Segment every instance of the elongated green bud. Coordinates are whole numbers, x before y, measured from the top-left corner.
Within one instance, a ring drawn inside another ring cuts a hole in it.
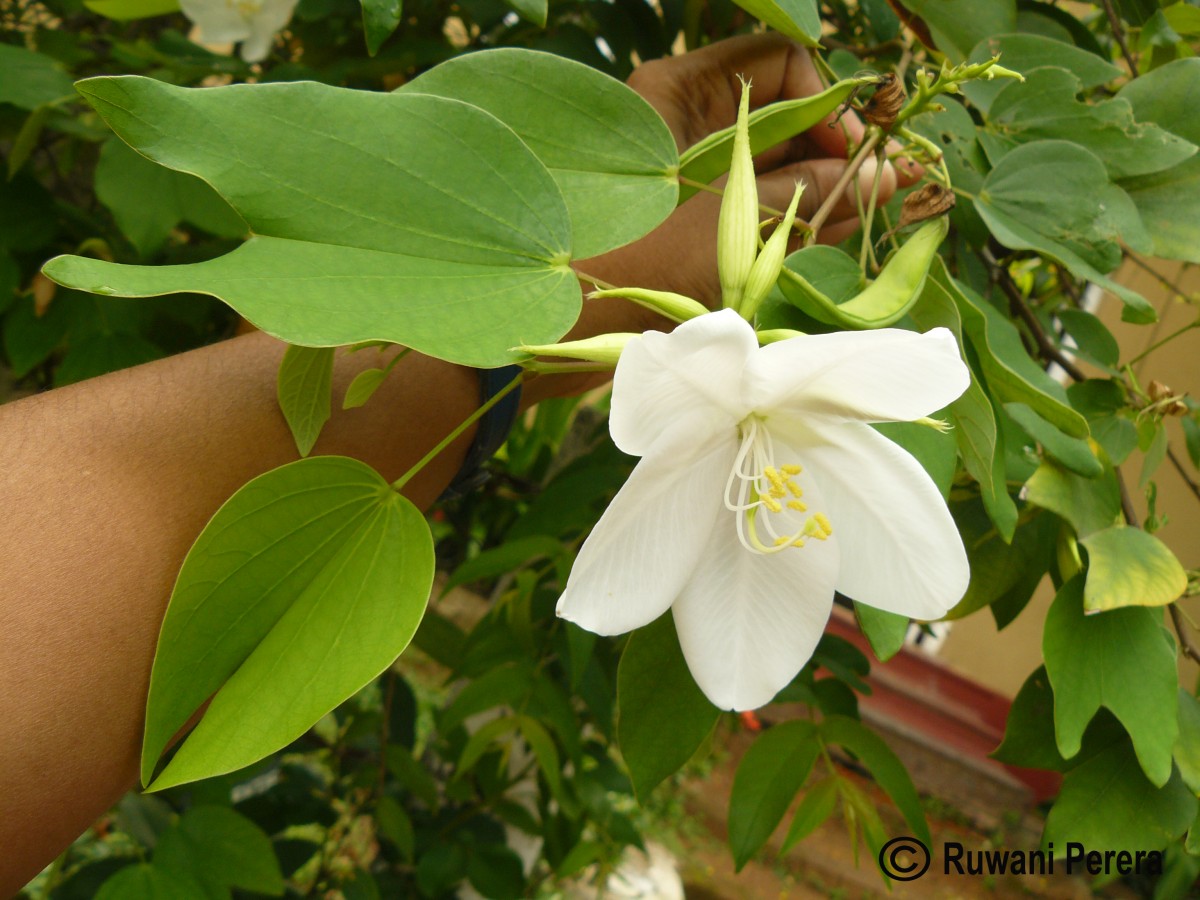
[[[676,293],[636,288],[616,288],[591,292],[588,298],[619,297],[628,299],[678,322],[683,322],[709,312],[708,308],[692,298]]]
[[[722,306],[736,309],[740,308],[744,289],[757,253],[759,213],[756,183],[749,141],[748,127],[750,84],[743,80],[739,109],[733,144],[730,170],[719,214],[717,256],[718,270],[722,291]]]
[[[594,362],[606,365],[615,365],[627,342],[638,334],[630,333],[610,333],[582,340],[545,345],[523,345],[513,349],[538,356],[550,356]]]
[[[738,311],[747,321],[751,321],[779,277],[787,251],[788,240],[792,230],[799,201],[804,191],[804,184],[800,182],[795,185],[794,194],[783,218],[761,250],[751,269]]]
[[[760,346],[763,346],[799,336],[804,336],[806,333],[793,329],[782,328],[778,329],[768,329],[757,331],[757,339]]]

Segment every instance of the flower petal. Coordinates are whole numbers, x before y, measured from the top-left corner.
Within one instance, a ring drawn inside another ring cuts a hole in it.
[[[746,391],[756,410],[763,413],[814,414],[858,421],[909,421],[926,416],[946,406],[968,388],[970,377],[953,333],[942,327],[923,334],[897,329],[799,336],[765,346],[746,368]]]
[[[672,428],[681,416],[704,415],[693,436],[699,441],[723,428],[735,426],[748,412],[739,396],[743,368],[758,348],[753,329],[732,310],[724,310],[685,321],[668,334],[649,332],[627,343],[615,371],[611,416],[609,426],[614,442],[624,453],[643,456],[661,433]]]
[[[908,453],[863,422],[825,423],[808,428],[794,421],[771,430],[776,442],[792,447],[817,484],[841,550],[841,569],[837,582],[838,590],[855,600],[877,608],[924,620],[938,619],[963,597],[970,577],[969,566],[960,535],[942,497],[923,467]]]
[[[701,554],[696,570],[672,608],[682,650],[697,684],[714,704],[722,709],[745,710],[763,706],[794,678],[810,658],[828,622],[839,565],[839,549],[835,539],[807,542],[805,546],[767,555],[754,554],[737,543],[732,518],[721,518]]]
[[[225,0],[181,0],[181,11],[200,28],[199,40],[204,43],[218,44],[245,40],[251,33],[251,25],[241,13],[236,5]]]
[[[594,633],[605,635],[621,634],[650,623],[668,609],[689,577],[723,507],[723,491],[737,448],[733,426],[724,437],[698,445],[686,423],[666,434],[650,448],[594,528],[579,553],[557,608],[557,614]]]

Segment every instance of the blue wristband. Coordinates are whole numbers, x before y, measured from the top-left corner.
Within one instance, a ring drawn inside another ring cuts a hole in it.
[[[440,497],[439,501],[458,499],[483,485],[491,476],[483,466],[505,442],[517,418],[520,403],[521,389],[519,384],[479,419],[474,439],[459,471]],[[481,405],[492,399],[521,373],[521,366],[512,365],[503,368],[478,370]]]

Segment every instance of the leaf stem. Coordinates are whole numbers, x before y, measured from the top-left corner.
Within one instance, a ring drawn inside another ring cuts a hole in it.
[[[873,252],[873,243],[871,239],[873,220],[878,200],[878,195],[883,169],[884,155],[881,147],[875,150],[876,162],[876,169],[862,225],[863,234],[860,255],[859,267],[865,274],[868,261],[872,264],[873,270],[877,271],[878,265]]]
[[[422,469],[465,431],[513,390],[519,386],[525,377],[526,372],[522,371],[497,393],[465,419],[406,472],[392,484],[392,488],[399,492]]]
[[[883,137],[883,133],[878,128],[872,128],[854,156],[849,162],[833,188],[809,223],[810,234],[805,244],[814,244],[822,226],[829,217],[851,181],[856,175],[868,156],[872,153]]]
[[[573,267],[574,274],[581,280],[591,284],[602,290],[616,290],[616,286],[603,280],[590,275],[578,269]]]
[[[1190,330],[1200,326],[1200,320],[1196,320],[1189,323],[1157,341],[1128,361],[1127,365],[1131,366],[1134,365],[1154,351]]]
[[[1132,56],[1118,15],[1112,0],[1101,0],[1115,40],[1130,70],[1131,79],[1138,77],[1137,63]]]
[[[1080,382],[1086,380],[1087,376],[1051,341],[1027,303],[1025,298],[1012,280],[1011,276],[1001,267],[997,267],[996,272],[998,284],[1010,302],[1011,308],[1027,326],[1043,357],[1060,365],[1074,381]]]
[[[1168,447],[1167,454],[1170,461],[1177,472],[1184,481],[1197,500],[1200,500],[1200,486],[1188,473],[1182,462],[1175,453],[1174,450]]]

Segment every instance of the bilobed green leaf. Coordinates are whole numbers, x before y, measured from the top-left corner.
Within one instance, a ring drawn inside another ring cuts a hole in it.
[[[84,0],[84,5],[91,11],[117,21],[126,21],[168,14],[180,10],[179,0]]]
[[[216,693],[204,716],[151,787],[155,790],[238,769],[289,743],[387,667],[407,645],[424,611],[433,577],[433,548],[427,525],[414,506],[364,463],[341,457],[314,457],[280,467],[249,482],[218,510],[185,559],[163,623],[151,679],[142,762],[142,783],[149,783],[161,751],[204,700]]]
[[[1122,185],[1131,197],[1154,243],[1154,254],[1161,257],[1200,262],[1200,156],[1194,156],[1171,169],[1123,181]],[[1130,103],[1138,121],[1155,123],[1173,134],[1196,145],[1200,145],[1200,125],[1195,114],[1195,99],[1200,80],[1200,59],[1194,57],[1174,61],[1129,81],[1116,96]]]
[[[128,900],[133,897],[142,900],[209,900],[207,893],[196,881],[187,874],[169,870],[152,862],[123,867],[104,882],[94,896],[95,900]]]
[[[284,893],[283,877],[270,838],[254,823],[229,807],[217,806],[198,806],[187,811],[172,828],[161,835],[155,848],[154,863],[176,872],[187,872],[210,891],[219,893],[234,888],[278,897]]]
[[[817,47],[821,34],[821,20],[816,0],[735,0],[739,6],[776,30],[809,47]]]
[[[1084,596],[1084,607],[1089,613],[1128,606],[1161,606],[1178,599],[1187,587],[1187,575],[1175,555],[1156,537],[1136,527],[1119,524],[1083,537],[1081,542],[1088,552],[1088,573]]]
[[[1046,67],[1027,72],[1025,83],[1012,82],[995,97],[989,112],[987,128],[991,131],[1021,143],[1037,140],[1062,139],[1083,145],[1101,159],[1113,179],[1149,174],[1173,167],[1196,154],[1197,146],[1152,123],[1135,122],[1133,108],[1127,99],[1119,98],[1088,104],[1076,99],[1081,87],[1078,77],[1064,68]]]
[[[752,154],[757,154],[792,138],[813,127],[840,106],[858,86],[867,83],[866,79],[853,78],[840,81],[818,94],[776,102],[751,111],[748,117],[748,133]],[[731,163],[735,125],[709,134],[679,155],[679,177],[706,184],[728,171]],[[679,195],[680,203],[695,194],[698,188],[681,184]]]
[[[486,110],[517,133],[550,172],[561,191],[571,217],[573,254],[577,259],[595,256],[640,237],[661,223],[675,207],[679,188],[674,174],[679,163],[674,137],[654,109],[632,89],[588,66],[552,54],[516,48],[505,48],[460,56],[440,64],[402,87],[399,92],[430,94],[469,103]],[[540,0],[543,20],[546,0]]]
[[[970,51],[969,62],[978,63],[997,55],[1001,56],[1001,66],[1026,74],[1043,67],[1058,67],[1068,70],[1078,78],[1081,88],[1085,90],[1107,84],[1123,74],[1121,69],[1097,55],[1067,43],[1040,35],[990,32]],[[987,114],[994,99],[1012,83],[1004,79],[972,81],[963,86],[963,92],[974,105]]]
[[[716,724],[721,713],[697,687],[689,671],[677,638],[672,617],[669,613],[631,635],[622,654],[617,677],[618,714],[617,739],[637,796],[644,800],[659,783],[677,771],[692,757]]]
[[[903,645],[911,621],[906,616],[877,609],[855,601],[854,610],[860,629],[867,638],[872,650],[879,661],[885,662],[897,653]]]
[[[363,22],[368,52],[370,56],[374,56],[399,25],[403,11],[402,0],[361,0]]]
[[[1042,841],[1043,848],[1054,842],[1058,853],[1063,852],[1068,842],[1077,842],[1088,848],[1137,851],[1160,849],[1183,835],[1196,817],[1197,800],[1177,772],[1168,769],[1169,778],[1157,785],[1148,780],[1139,768],[1139,760],[1125,740],[1100,752],[1070,772],[1065,779],[1059,796],[1048,815]]]
[[[12,44],[0,44],[0,70],[6,75],[0,83],[0,104],[11,104],[19,108],[31,111],[46,104],[74,96],[74,86],[71,77],[64,72],[52,57]]]
[[[1103,467],[1086,440],[1068,436],[1023,403],[1006,403],[1005,410],[1027,434],[1039,443],[1046,454],[1071,471],[1084,477],[1093,478],[1102,474]]]
[[[1071,766],[1058,751],[1053,724],[1054,699],[1045,667],[1041,666],[1027,678],[1014,699],[1008,715],[1003,742],[990,754],[991,758],[1013,765],[1057,771],[1063,771]]]
[[[1120,492],[1115,475],[1106,458],[1101,456],[1102,474],[1094,478],[1085,478],[1066,469],[1049,459],[1044,460],[1032,477],[1026,482],[1025,491],[1028,502],[1053,512],[1071,524],[1079,538],[1083,538],[1112,526],[1121,512]]]
[[[1102,705],[1112,712],[1129,733],[1142,769],[1155,785],[1161,787],[1171,776],[1173,747],[1178,733],[1177,710],[1177,679],[1174,646],[1163,629],[1161,609],[1123,608],[1086,616],[1083,604],[1083,576],[1075,577],[1061,588],[1047,615],[1043,637],[1043,656],[1054,694],[1054,716],[1057,745],[1062,757],[1069,758],[1079,752],[1084,730]]]
[[[199,264],[145,268],[72,257],[52,259],[44,271],[58,282],[102,293],[141,297],[188,290],[220,297],[261,328],[288,343],[327,347],[375,339],[398,343],[441,358],[481,367],[509,362],[516,344],[554,342],[576,319],[580,306],[580,288],[570,268],[570,216],[550,173],[512,130],[478,107],[438,97],[345,90],[311,82],[245,85],[189,90],[142,77],[91,78],[79,88],[120,136],[155,162],[208,180],[250,226],[254,236],[230,254]]]
[[[331,387],[335,348],[314,348],[294,346],[288,347],[281,362],[277,378],[277,390],[278,402],[291,431],[301,456],[307,456],[318,438],[321,430],[331,413]]]
[[[1118,240],[1130,200],[1118,187],[1110,183],[1103,163],[1093,153],[1075,143],[1059,140],[1042,140],[1022,145],[1003,156],[988,175],[973,204],[995,237],[1013,250],[1029,249],[1062,263],[1076,276],[1097,283],[1119,297],[1126,304],[1122,318],[1139,323],[1156,321],[1155,310],[1143,297],[1109,279],[1104,273],[1116,268],[1122,258]]]
[[[954,61],[961,61],[981,39],[987,36],[1013,31],[1016,25],[1016,4],[1015,0],[939,0],[902,0],[904,6],[924,19],[939,49]]]
[[[883,740],[860,721],[841,716],[827,716],[818,726],[818,733],[824,743],[838,745],[851,752],[867,769],[900,811],[915,835],[928,845],[931,841],[928,826],[920,800],[904,765]]]
[[[737,768],[731,793],[728,820],[729,842],[736,866],[739,871],[768,840],[808,776],[821,748],[813,722],[792,720],[777,725],[759,736],[746,752]]]

